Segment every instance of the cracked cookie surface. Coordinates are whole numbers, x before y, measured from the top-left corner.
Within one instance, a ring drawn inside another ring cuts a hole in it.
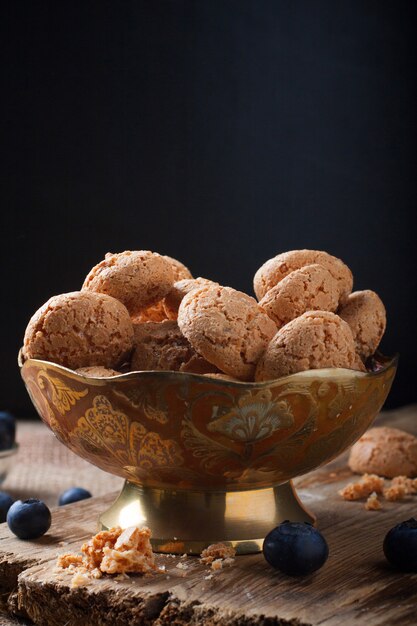
[[[218,285],[218,283],[202,277],[187,279],[176,281],[164,300],[164,306],[165,312],[169,319],[177,319],[178,315],[178,310],[182,300],[189,292],[202,286]]]
[[[120,253],[107,253],[104,260],[91,269],[84,282],[82,289],[107,294],[119,300],[125,305],[129,312],[133,316],[145,308],[161,300],[170,290],[174,281],[174,275],[171,262],[157,253],[143,251],[127,251]]]
[[[338,306],[339,298],[339,290],[338,281],[322,265],[312,264],[290,273],[264,295],[259,304],[276,324],[279,329],[293,319],[310,310],[319,310],[335,312]]]
[[[167,260],[170,264],[173,272],[173,278],[174,282],[179,281],[185,279],[192,279],[193,277],[190,271],[183,263],[176,259],[167,255],[163,255],[163,258]]]
[[[305,370],[333,367],[337,367],[365,371],[364,367],[355,351],[355,343],[348,324],[331,312],[319,311],[309,311],[288,323],[277,332],[262,356],[257,366],[255,379],[259,381],[270,380]]]
[[[267,292],[293,271],[312,264],[318,264],[326,268],[337,281],[339,286],[340,297],[340,301],[344,301],[351,292],[353,284],[353,277],[349,268],[339,259],[323,251],[303,249],[304,250],[294,250],[282,253],[267,261],[259,268],[254,277],[254,290],[256,295],[259,300],[263,298]]]
[[[133,326],[128,312],[125,306],[114,298],[105,294],[85,291],[57,295],[51,298],[33,315],[25,331],[23,353],[24,357],[48,360],[72,369],[98,365],[115,369],[128,357],[133,346]]]
[[[184,297],[178,310],[178,323],[181,330],[198,353],[225,373],[243,380],[252,380],[257,362],[276,330],[276,325],[259,306],[254,298],[228,287],[209,285],[193,290]]]
[[[338,312],[339,316],[349,324],[356,343],[356,349],[361,358],[365,359],[375,353],[378,347],[386,328],[386,313],[384,305],[379,297],[374,291],[368,290],[364,290],[355,292],[349,295],[346,301]]]

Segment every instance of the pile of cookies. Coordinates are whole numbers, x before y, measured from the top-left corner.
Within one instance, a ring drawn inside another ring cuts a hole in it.
[[[377,348],[386,327],[385,307],[376,293],[368,290],[352,293],[353,279],[350,269],[340,260],[323,251],[297,250],[280,254],[266,262],[254,275],[254,289],[258,300],[239,291],[204,278],[193,278],[188,268],[175,259],[148,251],[129,251],[106,254],[105,259],[90,270],[81,290],[52,297],[33,315],[26,329],[22,354],[24,359],[33,358],[51,361],[92,377],[113,376],[125,371],[164,370],[194,373],[240,381],[263,381],[310,369],[337,367],[366,371],[364,362]]]

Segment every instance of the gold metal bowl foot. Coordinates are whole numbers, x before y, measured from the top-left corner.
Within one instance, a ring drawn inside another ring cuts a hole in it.
[[[238,555],[259,552],[266,534],[284,520],[315,522],[315,518],[300,502],[291,481],[276,487],[254,490],[224,492],[214,491],[179,491],[140,487],[126,481],[121,493],[113,504],[99,518],[100,529],[108,529],[114,526],[126,527],[132,525],[149,526],[152,531],[152,545],[155,552],[184,554],[198,554],[210,544],[220,542],[234,546]]]

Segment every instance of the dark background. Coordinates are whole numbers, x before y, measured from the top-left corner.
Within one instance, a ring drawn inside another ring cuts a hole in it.
[[[253,273],[262,262],[281,251],[304,247],[325,249],[341,257],[354,271],[356,289],[371,288],[379,292],[388,309],[388,329],[382,346],[385,353],[401,352],[400,369],[387,406],[395,406],[417,400],[415,363],[417,286],[416,275],[416,138],[416,7],[415,1],[259,0],[45,2],[18,2],[4,2],[0,21],[2,154],[1,182],[2,270],[0,406],[24,415],[34,413],[19,376],[16,359],[28,318],[50,295],[78,289],[87,271],[109,250],[150,249],[182,259],[194,272],[250,292]]]

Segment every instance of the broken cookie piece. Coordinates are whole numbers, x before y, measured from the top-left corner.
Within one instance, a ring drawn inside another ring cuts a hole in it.
[[[374,490],[369,496],[365,504],[365,509],[368,510],[381,510],[382,506],[381,502],[380,501],[376,492]]]
[[[365,505],[365,510],[378,510],[382,509],[382,504],[377,495],[382,495],[385,500],[391,502],[401,501],[411,495],[417,494],[417,479],[411,479],[404,475],[394,476],[387,487],[387,481],[383,477],[372,474],[364,474],[359,481],[346,485],[339,493],[345,500],[350,501],[359,500],[367,498]]]
[[[156,571],[155,557],[150,542],[151,532],[148,527],[140,528],[133,526],[123,530],[119,526],[106,531],[99,532],[81,547],[82,555],[74,554],[64,554],[59,556],[57,564],[61,568],[73,570],[77,573],[86,573],[95,578],[100,577],[103,573],[124,575],[128,573],[143,574]]]
[[[382,493],[384,485],[384,478],[381,477],[374,474],[364,474],[360,481],[346,485],[339,493],[345,500],[357,500],[368,497],[374,492],[378,494]]]
[[[211,565],[212,570],[219,570],[226,566],[232,565],[236,552],[232,546],[228,546],[222,543],[215,543],[217,544],[212,544],[203,550],[200,556],[200,561],[207,565]]]
[[[129,527],[122,532],[116,541],[113,547],[108,546],[104,546],[103,551],[103,557],[100,566],[100,571],[110,574],[139,573],[147,573],[156,570],[155,557],[150,543],[151,531],[147,528]]]

